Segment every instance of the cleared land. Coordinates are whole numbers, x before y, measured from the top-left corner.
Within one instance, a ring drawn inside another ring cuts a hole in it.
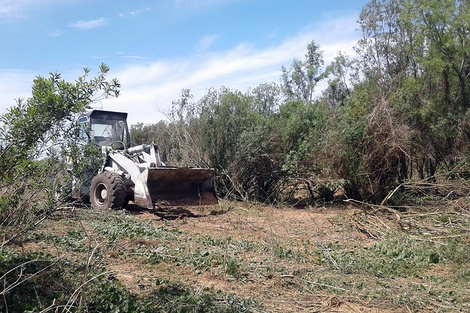
[[[152,212],[131,207],[126,211],[101,212],[85,208],[65,207],[58,211],[21,246],[9,246],[8,249],[39,253],[75,264],[84,264],[76,275],[91,278],[90,286],[101,277],[114,278],[115,284],[122,287],[123,292],[143,301],[151,297],[160,298],[166,303],[162,310],[198,311],[207,294],[211,296],[211,301],[206,301],[207,311],[298,312],[459,312],[470,311],[469,210],[467,204],[456,201],[443,207],[401,212],[378,207],[344,205],[309,207],[302,209],[242,203],[224,202],[212,207],[168,208]],[[182,300],[183,289],[187,296]]]

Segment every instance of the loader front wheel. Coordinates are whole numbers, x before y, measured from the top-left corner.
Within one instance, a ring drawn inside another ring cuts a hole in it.
[[[95,176],[92,182],[90,190],[90,201],[93,208],[96,209],[106,210],[111,209],[117,209],[123,207],[125,203],[126,195],[126,188],[123,180],[121,176],[115,173],[111,172],[105,172]]]

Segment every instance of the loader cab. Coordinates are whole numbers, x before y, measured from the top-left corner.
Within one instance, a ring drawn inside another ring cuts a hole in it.
[[[79,131],[79,137],[84,143],[94,142],[99,146],[111,146],[116,149],[124,149],[129,146],[130,141],[127,123],[127,113],[98,110],[93,110],[80,117],[79,122],[80,126]]]

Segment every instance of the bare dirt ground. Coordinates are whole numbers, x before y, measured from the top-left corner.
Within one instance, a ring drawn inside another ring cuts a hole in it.
[[[347,231],[337,222],[332,224],[332,220],[354,214],[356,210],[352,208],[340,207],[322,207],[305,209],[285,208],[245,204],[236,206],[226,203],[220,208],[172,208],[167,211],[161,210],[154,213],[139,210],[131,212],[141,221],[150,221],[157,226],[164,224],[166,228],[176,228],[194,238],[209,238],[226,241],[243,241],[258,242],[269,247],[276,245],[289,247],[293,249],[303,249],[315,243],[341,242],[348,245],[370,245],[372,241],[359,231]],[[199,289],[211,288],[226,293],[232,293],[240,297],[253,299],[262,304],[268,312],[392,312],[383,307],[379,308],[370,307],[355,296],[336,296],[324,291],[312,292],[297,288],[305,283],[299,282],[296,273],[314,271],[310,264],[282,264],[282,274],[277,269],[279,260],[272,259],[271,253],[255,250],[242,253],[237,256],[246,264],[255,263],[254,269],[247,266],[241,274],[243,279],[232,280],[220,271],[214,270],[199,272],[187,267],[182,268],[164,264],[153,267],[142,268],[139,263],[129,263],[127,259],[120,263],[115,263],[109,268],[120,272],[117,276],[125,285],[137,292],[146,292],[135,287],[145,284],[146,278],[157,277],[187,282]],[[158,245],[158,242],[131,242],[130,244]]]
[[[416,238],[409,234],[401,235],[404,227],[419,227],[413,222],[431,218],[438,224],[432,228],[439,239],[446,229],[441,225],[449,215],[439,216],[434,213],[419,214],[415,220],[407,220],[404,214],[400,220],[393,214],[363,216],[364,211],[353,206],[341,205],[309,207],[302,209],[287,206],[279,207],[245,203],[223,202],[216,206],[160,208],[154,212],[131,206],[124,212],[100,212],[85,208],[78,208],[46,221],[43,227],[36,231],[41,240],[32,240],[21,247],[22,251],[36,251],[77,261],[88,260],[90,268],[97,266],[110,272],[133,294],[143,298],[169,282],[191,287],[197,295],[209,291],[254,301],[254,312],[437,312],[463,312],[470,307],[470,265],[464,258],[459,264],[439,262],[429,264],[427,250],[419,245],[433,241]],[[450,215],[454,226],[458,216],[466,228],[468,220],[464,215]],[[386,262],[393,262],[404,269],[396,272],[393,266],[388,266]],[[425,253],[424,257],[412,253],[413,249]],[[378,237],[388,238],[382,246],[376,247],[382,240]],[[469,254],[456,246],[466,259]],[[448,243],[438,242],[438,248]],[[409,244],[416,245],[408,250]],[[406,244],[399,241],[410,240]]]

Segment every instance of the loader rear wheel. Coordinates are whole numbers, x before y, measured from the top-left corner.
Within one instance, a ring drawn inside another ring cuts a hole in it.
[[[55,201],[59,203],[66,203],[72,200],[72,187],[71,178],[63,173],[59,173],[56,177],[53,182],[54,198]]]
[[[116,173],[108,172],[103,173],[99,174],[93,179],[90,190],[90,200],[91,204],[94,209],[102,209],[106,210],[111,209],[117,209],[123,207],[125,203],[126,195],[126,188],[122,177]]]

